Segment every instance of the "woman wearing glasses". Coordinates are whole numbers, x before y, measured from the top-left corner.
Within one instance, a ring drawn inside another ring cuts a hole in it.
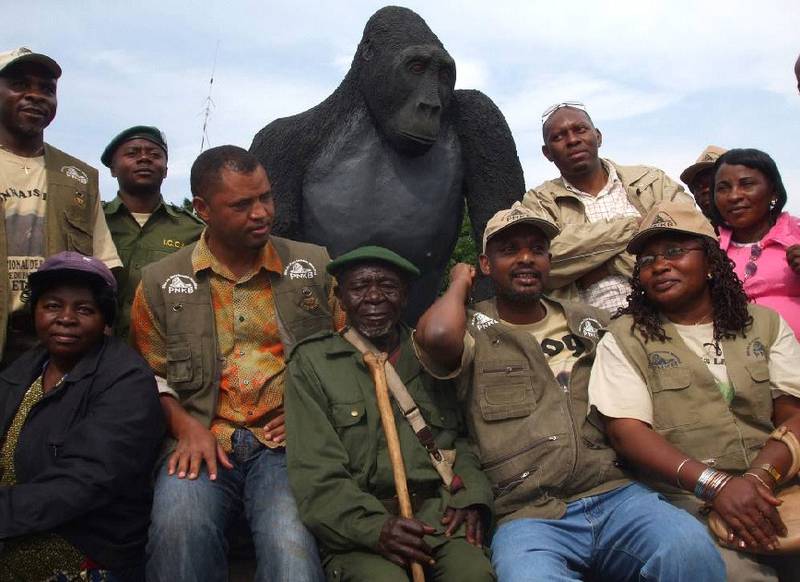
[[[735,272],[743,282],[746,294],[753,302],[775,309],[787,321],[797,337],[800,338],[800,221],[782,210],[788,197],[775,162],[768,154],[756,149],[733,149],[721,156],[715,164],[715,204],[712,210],[720,226],[720,245],[735,264]]]
[[[612,445],[637,473],[648,480],[673,503],[705,521],[704,504],[711,507],[729,530],[723,544],[742,550],[772,551],[781,541],[785,527],[776,509],[779,503],[773,491],[798,473],[800,458],[800,378],[795,371],[800,360],[800,346],[790,329],[776,312],[749,303],[726,255],[719,248],[711,225],[695,208],[663,202],[648,213],[627,248],[636,258],[629,303],[599,343],[589,386],[590,422],[603,424]],[[777,580],[775,558],[720,547],[730,580]]]

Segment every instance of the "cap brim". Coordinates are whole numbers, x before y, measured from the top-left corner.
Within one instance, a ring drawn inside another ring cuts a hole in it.
[[[687,168],[680,174],[680,178],[682,182],[688,186],[690,186],[696,175],[703,170],[713,168],[715,162],[699,162],[692,165]]]
[[[520,218],[512,222],[505,225],[488,236],[484,242],[484,250],[489,241],[505,230],[518,224],[525,223],[529,224],[541,230],[548,240],[552,240],[554,238],[560,233],[560,229],[555,224],[544,219],[533,217],[527,217],[525,218]]]
[[[49,70],[57,80],[62,74],[62,70],[58,63],[49,56],[39,53],[28,53],[17,58],[8,63],[2,70],[4,70],[17,64],[27,62],[39,64]]]
[[[628,243],[626,247],[626,251],[631,254],[638,254],[646,242],[653,237],[665,233],[676,233],[696,237],[708,238],[717,244],[717,241],[705,234],[678,228],[668,227],[658,227],[647,229],[635,235]]]

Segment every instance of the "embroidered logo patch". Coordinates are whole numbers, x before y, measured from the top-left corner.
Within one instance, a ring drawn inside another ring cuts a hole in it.
[[[310,262],[304,259],[297,259],[290,262],[285,268],[283,274],[291,279],[313,279],[317,273],[316,267]]]
[[[578,329],[581,335],[595,339],[597,339],[599,331],[602,327],[601,323],[596,319],[587,317],[582,320],[579,325]]]
[[[75,180],[84,185],[88,183],[88,177],[86,173],[80,169],[74,166],[63,166],[60,171],[64,174],[70,178]]]
[[[759,338],[754,338],[748,345],[746,349],[746,353],[750,358],[762,360],[766,359],[766,347]]]
[[[472,318],[471,325],[477,329],[482,330],[492,326],[498,323],[497,321],[481,313],[475,313]]]
[[[676,223],[672,217],[667,213],[662,211],[657,214],[654,218],[650,226],[651,227],[656,227],[671,228],[676,226]]]
[[[197,288],[197,283],[189,276],[179,274],[175,274],[168,277],[162,285],[162,289],[166,290],[167,294],[192,294]]]
[[[672,352],[660,351],[649,354],[648,359],[648,364],[650,368],[658,369],[677,368],[682,361]]]

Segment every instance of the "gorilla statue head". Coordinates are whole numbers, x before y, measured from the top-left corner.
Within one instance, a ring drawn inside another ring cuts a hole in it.
[[[354,58],[350,73],[355,76],[354,80],[378,128],[395,149],[407,155],[420,155],[426,152],[437,140],[453,94],[456,75],[455,63],[436,36],[421,17],[409,9],[391,6],[380,9],[368,21]]]

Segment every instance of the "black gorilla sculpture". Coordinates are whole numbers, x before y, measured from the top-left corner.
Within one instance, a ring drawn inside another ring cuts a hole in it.
[[[486,95],[474,90],[454,90],[456,70],[454,61],[420,15],[401,7],[384,7],[368,20],[348,74],[336,90],[322,103],[303,113],[271,122],[256,135],[250,149],[263,163],[271,180],[276,203],[275,234],[324,245],[334,257],[366,243],[388,247],[415,263],[423,274],[411,287],[406,318],[412,324],[435,298],[458,234],[465,198],[478,247],[487,220],[499,209],[506,208],[524,195],[524,181],[513,138],[501,112]]]

